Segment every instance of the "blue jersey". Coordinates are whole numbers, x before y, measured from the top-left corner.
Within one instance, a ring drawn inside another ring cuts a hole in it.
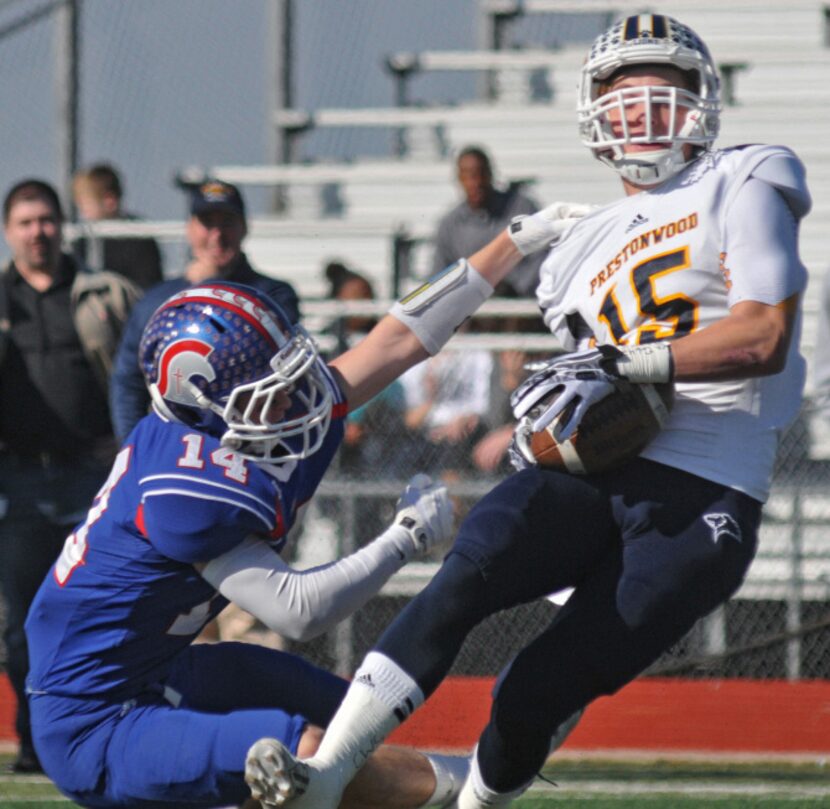
[[[346,406],[336,385],[326,371],[335,402],[330,429],[320,449],[309,458],[269,469],[246,460],[220,444],[218,439],[183,425],[165,422],[155,414],[145,417],[129,436],[83,522],[76,527],[33,602],[26,625],[31,665],[28,683],[30,692],[120,700],[144,691],[165,678],[173,660],[228,603],[198,572],[193,563],[209,561],[233,548],[253,531],[268,537],[276,552],[281,549],[300,506],[313,495],[342,439]]]

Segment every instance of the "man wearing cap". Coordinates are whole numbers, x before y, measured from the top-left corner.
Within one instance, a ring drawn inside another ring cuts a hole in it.
[[[282,307],[293,323],[299,320],[299,302],[295,289],[286,282],[261,275],[252,268],[241,247],[247,231],[244,202],[238,189],[230,184],[211,179],[196,188],[191,193],[190,213],[186,233],[192,257],[182,277],[163,282],[151,288],[134,308],[126,325],[115,361],[110,386],[110,405],[113,427],[118,440],[123,441],[135,425],[147,412],[150,400],[137,360],[138,346],[143,329],[153,312],[168,297],[190,286],[219,279],[250,285],[263,291]]]

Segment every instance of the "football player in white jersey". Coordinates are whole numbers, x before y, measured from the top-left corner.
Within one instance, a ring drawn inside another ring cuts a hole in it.
[[[554,245],[542,268],[538,295],[546,323],[572,353],[553,359],[514,393],[514,414],[525,419],[555,383],[562,391],[538,421],[561,417],[561,435],[573,430],[587,405],[609,394],[609,376],[676,384],[676,403],[664,430],[637,458],[607,472],[579,476],[539,467],[516,446],[513,453],[519,470],[482,499],[464,521],[451,551],[430,585],[403,610],[362,663],[315,756],[302,762],[270,746],[286,778],[270,799],[296,807],[332,807],[367,753],[432,693],[448,671],[468,632],[487,615],[570,586],[575,592],[547,628],[514,658],[497,683],[490,720],[481,736],[457,806],[468,809],[506,805],[521,794],[591,701],[622,688],[738,589],[755,552],[762,505],[767,496],[778,439],[799,408],[805,366],[798,352],[801,298],[807,279],[797,249],[798,223],[811,207],[802,165],[787,147],[757,145],[715,150],[720,110],[717,72],[705,43],[685,25],[667,16],[646,14],[623,19],[595,41],[582,70],[578,112],[582,142],[622,180],[624,198],[579,218]],[[514,225],[513,242],[519,250],[535,247],[534,235],[543,217],[535,216]]]

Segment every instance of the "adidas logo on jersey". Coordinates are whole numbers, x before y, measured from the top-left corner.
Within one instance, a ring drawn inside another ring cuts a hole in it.
[[[649,222],[649,220],[641,214],[638,213],[635,217],[626,228],[625,232],[628,233],[632,230]]]

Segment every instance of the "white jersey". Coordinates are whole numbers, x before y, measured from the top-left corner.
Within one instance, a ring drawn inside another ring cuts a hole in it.
[[[806,272],[797,255],[797,219],[810,209],[802,165],[791,151],[783,147],[752,146],[707,152],[683,172],[654,190],[631,195],[584,217],[552,251],[541,268],[541,280],[537,293],[546,324],[567,349],[586,348],[590,343],[630,345],[681,337],[726,317],[731,306],[746,299],[774,305],[805,289]],[[759,500],[766,500],[779,437],[799,410],[806,366],[799,352],[800,314],[784,371],[775,375],[741,380],[699,383],[677,382],[675,407],[665,428],[641,455],[742,491]],[[769,195],[769,185],[777,189],[771,215],[792,233],[771,251],[758,234],[774,229],[746,214],[746,204],[733,204],[744,188],[744,198],[760,191]]]

